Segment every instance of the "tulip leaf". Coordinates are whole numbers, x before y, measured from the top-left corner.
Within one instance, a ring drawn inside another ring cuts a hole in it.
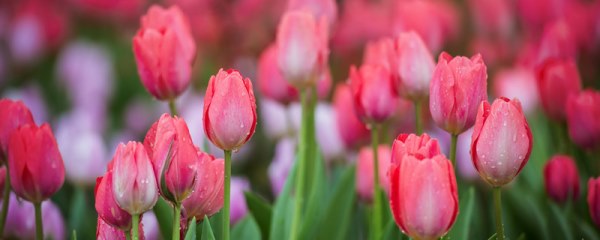
[[[202,233],[201,240],[214,240],[216,239],[213,233],[213,230],[211,226],[210,221],[207,216],[205,216],[203,222]]]
[[[261,240],[261,233],[259,227],[254,218],[252,214],[248,214],[233,227],[231,234],[231,239],[257,240]]]
[[[316,239],[324,239],[328,240],[335,239],[346,239],[345,235],[348,231],[351,221],[353,208],[356,194],[355,191],[355,168],[352,166],[345,169],[339,181],[332,190],[332,194],[325,205],[326,206],[323,210],[323,217],[320,223],[317,223],[317,235]]]
[[[277,240],[284,239],[288,239],[291,226],[291,222],[293,217],[293,213],[294,201],[291,197],[291,193],[293,186],[295,182],[296,170],[297,165],[299,161],[295,161],[293,168],[290,171],[286,180],[283,188],[274,205],[272,214],[270,231],[268,239]]]
[[[159,197],[157,202],[153,209],[156,216],[161,234],[164,239],[171,239],[172,228],[173,216],[173,211],[170,206],[163,198]]]
[[[196,240],[196,227],[197,223],[196,222],[196,218],[194,217],[190,222],[184,240]]]
[[[299,239],[314,239],[314,235],[319,227],[314,224],[321,216],[324,207],[323,202],[325,198],[327,184],[325,184],[327,181],[324,169],[324,162],[322,157],[317,157],[312,164],[313,169],[308,172],[313,172],[312,179],[305,185],[310,186],[305,193],[309,193],[307,201],[303,211],[301,232],[300,233]]]
[[[452,239],[470,239],[471,234],[472,218],[473,213],[474,209],[475,195],[475,189],[471,186],[468,190],[467,194],[466,201],[461,201],[460,203],[459,214],[454,225],[448,235]]]
[[[399,228],[396,224],[394,220],[395,219],[391,219],[387,224],[384,230],[383,240],[393,240],[404,239],[404,235],[401,233]]]
[[[69,222],[69,229],[73,229],[80,233],[79,237],[84,239],[89,238],[94,238],[93,231],[95,225],[95,221],[89,221],[92,220],[86,217],[90,214],[90,210],[87,205],[86,198],[86,192],[84,188],[77,185],[74,189],[74,194],[70,203]]]
[[[254,217],[254,219],[258,226],[261,232],[261,235],[266,239],[269,233],[272,215],[272,207],[261,197],[254,193],[250,192],[245,192],[245,197],[248,208]]]
[[[568,217],[559,210],[556,204],[552,203],[549,204],[554,217],[553,218],[557,220],[562,233],[564,234],[564,238],[561,239],[569,240],[573,240],[573,237],[571,229],[568,224],[567,221]]]

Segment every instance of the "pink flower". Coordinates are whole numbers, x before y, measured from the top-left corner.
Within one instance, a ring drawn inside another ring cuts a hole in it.
[[[484,0],[468,0],[471,15],[472,14],[476,30],[479,35],[483,35],[492,38],[498,38],[507,39],[511,37],[515,30],[516,22],[514,10],[510,2],[506,1]]]
[[[356,167],[356,188],[359,198],[366,202],[371,203],[373,199],[374,187],[374,179],[373,175],[374,171],[374,166],[373,151],[371,147],[365,147],[360,150]],[[380,145],[378,148],[378,174],[380,187],[388,194],[390,189],[390,184],[387,172],[390,166],[391,152],[389,147],[385,145]]]
[[[295,139],[287,138],[282,139],[276,144],[274,156],[268,169],[268,174],[271,185],[271,188],[275,196],[278,196],[282,190],[287,179],[290,171],[294,164],[295,156],[296,144]]]
[[[533,138],[532,134],[522,110],[520,102],[516,99],[512,100],[505,98],[498,98],[491,105],[486,101],[481,103],[477,114],[477,118],[474,129],[471,141],[471,154],[473,163],[482,178],[491,185],[495,187],[499,187],[511,182],[516,175],[520,172],[527,162],[531,153]]]
[[[113,163],[111,162],[108,166],[108,170],[105,175],[97,178],[96,184],[94,192],[95,196],[95,208],[100,219],[115,228],[122,230],[129,230],[131,227],[131,215],[127,212],[119,207],[115,199],[113,191],[113,180],[112,167]]]
[[[287,11],[301,10],[310,12],[317,18],[326,18],[330,26],[334,24],[336,20],[337,16],[337,5],[335,0],[288,0]]]
[[[395,50],[391,60],[392,64],[392,74],[397,77],[399,93],[404,97],[416,101],[425,98],[429,95],[429,89],[430,83],[435,67],[433,56],[421,38],[416,32],[411,31],[409,32],[400,33],[395,43]]]
[[[30,111],[21,101],[15,101],[8,99],[0,99],[0,115],[5,117],[0,118],[0,164],[3,163],[7,153],[10,134],[16,130],[19,126],[27,124],[34,124],[34,120]]]
[[[146,15],[141,18],[141,26],[133,40],[133,48],[139,74],[144,87],[156,98],[160,100],[167,100],[175,98],[181,94],[188,86],[190,82],[192,66],[196,53],[196,46],[194,40],[191,35],[189,23],[181,11],[177,6],[173,6],[167,9],[154,5],[148,11]]]
[[[10,200],[7,215],[7,220],[5,227],[4,235],[0,236],[4,239],[34,239],[36,230],[35,231],[34,207],[33,205],[21,200],[14,194],[10,194]],[[44,236],[53,239],[65,239],[65,223],[60,210],[52,201],[45,201],[41,203],[42,221]]]
[[[367,143],[370,138],[370,132],[364,123],[362,123],[355,113],[352,93],[350,87],[346,84],[341,83],[337,85],[333,98],[333,103],[336,113],[336,124],[341,137],[347,148],[353,148],[357,147],[363,143]]]
[[[526,68],[518,67],[509,69],[499,70],[495,75],[493,83],[493,88],[494,96],[499,97],[516,98],[520,100],[525,113],[533,113],[539,105],[539,97],[535,74],[533,71]]]
[[[425,133],[424,135],[418,136],[414,134],[401,134],[394,140],[392,150],[391,159],[392,163],[396,164],[400,164],[403,158],[408,155],[417,157],[432,158],[437,155],[441,154],[439,145],[437,140],[431,137]]]
[[[547,60],[541,67],[537,76],[537,84],[543,109],[548,117],[556,121],[565,121],[565,108],[568,96],[579,92],[582,88],[579,74],[575,62],[572,60]]]
[[[472,57],[470,59],[462,56],[452,58],[449,54],[443,52],[440,56],[430,86],[430,102],[429,104],[432,117],[438,126],[452,134],[459,134],[463,132],[474,124],[478,106],[482,101],[487,100],[487,68],[479,54]]]
[[[570,199],[574,201],[579,197],[579,192],[580,188],[579,183],[579,175],[574,161],[571,157],[564,155],[555,155],[547,162],[544,168],[544,180],[546,192],[555,201],[559,203],[564,203]]]
[[[588,182],[588,190],[587,201],[591,217],[596,226],[600,227],[600,195],[599,197],[600,191],[600,178],[590,178]]]
[[[575,143],[584,148],[592,148],[600,146],[600,92],[593,90],[584,90],[579,93],[570,95],[567,99],[566,108],[566,119],[570,137]]]
[[[196,164],[196,168],[198,169],[198,179],[193,191],[189,197],[183,201],[183,213],[186,218],[190,218],[195,217],[199,220],[204,218],[204,216],[211,216],[219,211],[223,207],[224,187],[224,159],[216,159],[213,156],[198,150],[197,152],[199,160]]]
[[[361,121],[367,124],[380,123],[389,119],[397,112],[398,98],[396,92],[394,91],[392,77],[390,72],[382,66],[376,65],[362,65],[359,70],[353,65],[350,70],[350,84],[354,101],[355,111]]]
[[[344,2],[342,14],[339,21],[336,25],[335,31],[332,40],[332,47],[335,51],[348,56],[349,51],[364,47],[362,46],[367,42],[391,35],[391,20],[394,1],[387,0],[383,1],[345,0]]]

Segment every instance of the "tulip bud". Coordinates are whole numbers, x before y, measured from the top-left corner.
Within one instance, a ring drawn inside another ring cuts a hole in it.
[[[0,99],[0,116],[9,116],[0,118],[0,164],[2,164],[6,156],[6,152],[8,147],[9,137],[12,132],[17,128],[22,125],[27,124],[34,124],[34,120],[30,111],[21,101],[13,101],[9,99]]]
[[[124,210],[133,215],[137,215],[149,210],[155,205],[158,197],[158,191],[156,179],[153,171],[151,162],[145,149],[142,143],[136,142],[128,142],[127,145],[120,143],[113,158],[113,170],[112,174],[113,186],[113,195],[118,205]]]
[[[224,189],[224,159],[216,159],[211,155],[197,150],[199,160],[196,163],[196,167],[198,171],[198,175],[197,182],[190,196],[183,201],[183,213],[186,218],[196,217],[196,219],[202,219],[206,216],[211,216],[219,211],[223,207]]]
[[[458,213],[458,193],[456,180],[453,168],[451,162],[442,155],[437,155],[433,158],[429,158],[421,156],[406,155],[399,163],[393,163],[389,170],[390,184],[390,206],[396,223],[404,233],[415,239],[437,239],[445,234],[452,226]]]
[[[373,150],[369,147],[365,147],[360,150],[357,162],[356,171],[356,189],[359,197],[364,201],[368,203],[371,203],[373,199],[374,185],[374,179],[373,175],[374,169]],[[385,145],[380,145],[378,148],[378,163],[379,183],[381,184],[381,188],[387,193],[389,193],[389,184],[387,172],[390,166],[390,158],[391,152],[389,147]]]
[[[429,94],[429,87],[435,66],[432,54],[421,38],[416,32],[411,31],[400,34],[396,41],[396,47],[392,59],[392,74],[396,77],[400,94],[404,97],[414,101],[426,98]]]
[[[167,100],[175,98],[181,94],[189,85],[191,77],[192,65],[194,61],[196,53],[196,46],[192,36],[188,20],[177,6],[173,6],[167,9],[154,5],[149,8],[146,15],[142,16],[141,21],[141,26],[133,40],[133,49],[140,77],[142,83],[149,93],[159,100]]]
[[[596,226],[600,227],[600,195],[599,197],[600,191],[600,178],[590,178],[588,182],[588,193],[587,200],[590,213],[592,219]]]
[[[341,137],[347,148],[353,148],[358,146],[362,143],[367,142],[370,137],[370,133],[365,124],[361,122],[355,114],[352,93],[350,87],[346,84],[338,84],[333,97],[333,103],[336,113],[336,124]]]
[[[564,203],[569,199],[576,200],[579,195],[579,175],[575,163],[571,157],[564,155],[554,155],[544,168],[544,179],[546,191],[553,200],[559,203]]]
[[[443,52],[439,57],[438,63],[435,69],[430,86],[430,109],[433,119],[436,123],[441,128],[452,134],[459,134],[473,126],[477,112],[477,108],[482,101],[487,100],[487,69],[482,59],[481,55],[477,54],[470,59],[462,56],[452,58],[449,54]]]
[[[566,109],[566,118],[570,137],[575,143],[584,148],[592,148],[600,146],[600,92],[592,90],[585,90],[577,94],[572,94],[567,98]]]
[[[105,222],[113,227],[123,230],[129,230],[131,227],[131,215],[127,212],[119,207],[115,199],[113,191],[113,185],[112,162],[109,165],[109,170],[105,174],[105,175],[97,178],[96,185],[94,192],[95,196],[95,208],[97,212],[99,217]]]
[[[11,134],[9,139],[8,156],[10,179],[13,190],[19,197],[34,203],[39,203],[47,199],[59,190],[64,182],[65,174],[64,164],[54,136],[48,124],[43,124],[40,128],[34,124],[28,124],[19,127]]]
[[[495,187],[499,187],[508,183],[520,172],[527,162],[531,153],[533,138],[532,134],[522,110],[520,102],[516,99],[510,100],[506,98],[498,98],[491,105],[486,101],[481,103],[477,115],[477,117],[471,141],[471,154],[473,163],[482,178],[491,185]]]
[[[541,67],[538,73],[537,80],[540,97],[542,106],[548,117],[556,121],[565,121],[565,106],[569,95],[579,92],[581,89],[581,83],[578,71],[574,61],[570,60],[548,60]]]
[[[315,84],[318,77],[326,66],[329,50],[327,45],[328,37],[328,24],[326,18],[321,18],[318,22],[311,13],[303,11],[289,11],[284,14],[277,30],[277,55],[278,65],[285,78],[294,86],[301,89]]]
[[[359,70],[353,65],[350,70],[350,84],[353,96],[355,112],[361,121],[367,124],[381,123],[391,118],[397,111],[398,99],[393,87],[392,77],[389,71],[382,66],[378,65],[362,65]]]
[[[158,184],[160,193],[165,199],[178,204],[190,195],[197,178],[195,162],[199,161],[195,146],[193,145],[187,125],[182,118],[174,117],[166,113],[161,116],[159,120],[152,125],[147,134],[144,140],[144,145],[151,161],[154,171],[154,175]]]
[[[394,140],[392,148],[391,161],[395,164],[399,164],[404,157],[408,155],[418,157],[416,156],[420,156],[426,158],[432,158],[437,155],[441,154],[439,145],[437,140],[431,137],[425,133],[424,135],[418,136],[414,134],[401,134]]]
[[[255,130],[257,120],[255,99],[252,87],[252,84],[248,78],[243,78],[238,71],[232,70],[225,71],[220,69],[216,76],[212,76],[209,82],[204,101],[204,128],[206,135],[211,142],[218,147],[224,150],[237,150],[251,138]]]

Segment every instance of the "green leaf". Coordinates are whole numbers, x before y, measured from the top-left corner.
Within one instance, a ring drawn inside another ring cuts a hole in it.
[[[316,226],[318,230],[317,239],[324,239],[328,240],[339,239],[346,239],[345,233],[346,234],[350,225],[355,198],[355,168],[352,166],[345,169],[340,180],[335,186],[332,191],[333,192],[332,196],[328,201],[324,210],[322,221]]]
[[[194,217],[190,222],[188,227],[187,232],[184,239],[187,240],[196,240],[196,218]]]
[[[387,224],[384,230],[383,239],[386,240],[393,240],[404,239],[404,236],[400,231],[399,227],[398,227],[393,219],[391,219]]]
[[[250,192],[245,192],[246,203],[250,212],[254,217],[254,219],[260,230],[262,236],[266,239],[270,231],[270,227],[272,214],[272,207],[261,197],[254,193]]]
[[[325,199],[327,183],[324,168],[324,160],[319,153],[317,158],[313,158],[315,162],[306,165],[312,165],[314,169],[309,170],[308,172],[312,172],[312,177],[309,182],[307,182],[306,186],[311,186],[305,192],[309,193],[307,201],[303,211],[303,215],[301,221],[301,227],[299,239],[314,239],[314,235],[319,227],[315,223],[320,219],[323,212],[323,199]]]
[[[203,223],[201,240],[214,240],[216,239],[213,233],[213,228],[212,230],[210,222],[208,218],[208,217],[205,216]]]
[[[164,239],[171,239],[172,228],[173,216],[173,210],[171,206],[163,199],[160,196],[153,210],[156,216],[161,234]]]
[[[561,212],[558,208],[556,204],[552,203],[549,204],[555,220],[557,220],[562,233],[564,234],[564,238],[561,239],[564,239],[569,240],[573,240],[572,230],[570,228],[568,223],[567,222],[567,216]]]
[[[275,202],[273,209],[273,213],[271,221],[271,226],[270,230],[269,239],[275,240],[288,239],[291,226],[292,217],[293,213],[294,202],[291,196],[291,191],[295,182],[296,170],[298,163],[296,160],[293,167],[290,171],[286,180],[284,187],[279,196]]]
[[[257,240],[261,240],[261,233],[259,227],[254,218],[252,214],[248,214],[233,227],[231,235],[231,239]]]
[[[474,209],[475,195],[475,189],[471,186],[468,190],[466,201],[462,201],[460,205],[460,212],[453,227],[448,235],[449,235],[451,239],[469,239],[471,234],[470,228],[472,224],[472,217]]]
[[[86,193],[84,188],[80,187],[74,187],[74,195],[72,196],[71,205],[69,216],[69,228],[75,230],[80,233],[82,238],[92,238],[93,235],[89,235],[91,231],[85,231],[90,230],[85,222],[90,218],[87,218],[88,214],[88,208],[86,202]]]

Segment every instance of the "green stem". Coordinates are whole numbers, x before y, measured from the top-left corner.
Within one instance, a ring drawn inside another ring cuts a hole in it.
[[[177,109],[176,106],[175,99],[172,99],[168,101],[169,108],[171,112],[172,115],[174,116],[178,115]]]
[[[36,239],[39,240],[43,240],[43,227],[41,209],[41,202],[32,203],[34,204],[35,213],[36,231]]]
[[[139,234],[138,236],[139,228],[139,214],[133,214],[132,217],[132,231],[131,229],[132,240],[139,240]]]
[[[493,195],[495,208],[496,226],[496,231],[497,231],[496,235],[496,239],[499,240],[504,240],[504,231],[502,221],[502,217],[501,196],[501,188],[499,187],[494,187],[493,190]]]
[[[179,240],[180,238],[180,225],[181,207],[181,203],[175,203],[174,212],[174,216],[172,238],[174,240]]]
[[[5,174],[5,180],[2,205],[2,210],[0,218],[0,237],[3,236],[4,228],[6,221],[6,220],[8,209],[10,198],[10,192],[11,188],[10,181],[9,169],[7,163],[5,166],[6,170]]]
[[[373,124],[371,131],[372,135],[372,139],[373,161],[374,165],[373,166],[373,178],[374,184],[373,195],[374,199],[373,206],[373,233],[374,239],[379,239],[381,233],[382,219],[382,208],[381,196],[379,193],[380,184],[379,181],[379,172],[378,149],[378,140],[379,124]]]
[[[450,155],[450,159],[452,163],[453,166],[457,165],[456,164],[456,150],[457,146],[458,134],[451,134],[451,142]]]
[[[231,167],[231,160],[232,150],[224,150],[225,160],[225,171],[224,194],[224,205],[223,224],[222,228],[224,233],[222,235],[224,240],[229,240],[230,226],[230,189]]]
[[[126,239],[127,240],[131,240],[131,231],[129,230],[124,232]]]
[[[421,135],[423,132],[422,120],[421,116],[422,108],[422,100],[416,100],[415,102],[414,100],[415,112],[415,119],[416,131],[417,135]]]
[[[309,94],[308,90],[303,90],[301,93],[301,104],[302,108],[301,123],[298,146],[298,163],[296,175],[295,192],[296,190],[295,199],[294,212],[290,234],[290,239],[293,240],[297,239],[302,211],[302,209],[304,198],[304,191],[306,160],[308,151],[309,129],[310,105]]]

